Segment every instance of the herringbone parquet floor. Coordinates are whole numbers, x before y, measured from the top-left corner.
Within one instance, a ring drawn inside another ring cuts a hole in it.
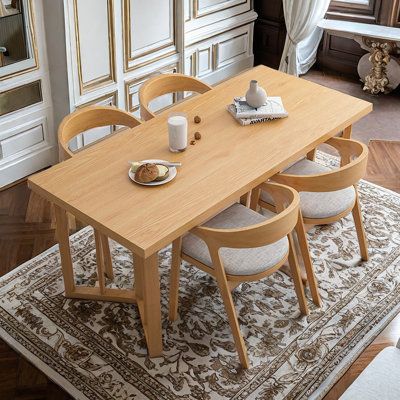
[[[42,200],[37,196],[31,196],[25,181],[5,190],[0,192],[0,275],[4,275],[15,267],[37,255],[56,243],[49,204]],[[38,370],[3,342],[0,341],[0,400],[62,400],[70,398],[65,392],[50,381]],[[371,141],[368,171],[366,179],[393,190],[400,192],[400,142]],[[340,395],[377,353],[384,347],[395,343],[400,334],[400,315],[388,327],[363,353],[344,376],[327,395],[325,399],[330,400],[337,399]]]

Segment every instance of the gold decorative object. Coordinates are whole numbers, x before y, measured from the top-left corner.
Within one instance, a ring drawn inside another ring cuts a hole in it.
[[[366,76],[364,85],[363,90],[368,92],[372,94],[378,94],[381,92],[386,92],[386,88],[389,83],[389,80],[387,76],[386,69],[390,61],[390,52],[394,49],[394,44],[392,43],[375,41],[366,37],[364,40],[364,44],[370,48],[370,55],[369,59],[373,66],[369,75]]]

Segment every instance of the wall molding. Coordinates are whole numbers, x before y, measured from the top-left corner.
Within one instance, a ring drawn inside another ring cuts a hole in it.
[[[87,82],[83,81],[82,55],[80,43],[79,21],[78,2],[80,0],[73,0],[74,23],[75,31],[75,41],[78,72],[79,87],[81,95],[90,91],[92,91],[115,82],[115,47],[114,38],[115,34],[114,23],[114,0],[107,0],[108,36],[109,52],[108,56],[109,68],[109,73],[103,76],[100,76]]]
[[[134,54],[132,47],[131,13],[131,0],[123,0],[123,19],[122,23],[123,29],[124,53],[124,72],[128,72],[138,68],[160,60],[177,53],[177,37],[176,0],[162,0],[170,2],[171,15],[170,22],[170,30],[171,34],[169,38],[158,46],[149,46],[147,50],[138,51]]]
[[[208,6],[205,11],[201,11],[200,8],[200,4],[201,0],[193,0],[193,16],[196,20],[196,18],[200,18],[204,16],[212,14],[238,6],[244,4],[245,4],[250,0],[226,0],[222,3],[218,4],[214,6]]]

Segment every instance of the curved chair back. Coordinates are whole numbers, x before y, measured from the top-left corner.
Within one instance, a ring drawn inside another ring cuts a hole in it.
[[[263,183],[257,188],[271,193],[277,205],[277,210],[280,211],[276,216],[261,223],[241,228],[231,229],[218,229],[201,226],[194,228],[191,232],[203,239],[209,247],[219,248],[223,247],[234,248],[251,248],[263,246],[276,242],[292,232],[298,220],[300,199],[298,193],[292,188],[282,185],[274,183]]]
[[[271,178],[276,182],[289,186],[300,192],[325,192],[341,190],[354,185],[364,177],[366,171],[368,156],[368,149],[366,145],[360,142],[354,140],[335,137],[329,140],[325,143],[337,149],[341,157],[341,167],[332,171],[313,175],[296,175],[280,173]]]
[[[65,117],[61,123],[58,130],[58,136],[60,160],[65,160],[73,156],[74,153],[69,149],[68,145],[71,139],[88,130],[99,127],[113,125],[120,125],[132,128],[141,124],[141,122],[129,113],[112,106],[89,106],[72,113]]]
[[[162,74],[148,79],[140,88],[139,92],[140,114],[142,119],[146,121],[155,117],[155,115],[149,108],[149,103],[154,99],[160,96],[170,93],[183,92],[188,91],[202,94],[212,89],[212,87],[205,83],[193,77],[177,73],[171,74]]]

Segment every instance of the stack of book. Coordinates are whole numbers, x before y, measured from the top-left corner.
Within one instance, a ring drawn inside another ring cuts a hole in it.
[[[248,125],[268,121],[274,119],[287,117],[288,113],[284,108],[281,97],[268,97],[266,103],[262,106],[256,109],[248,105],[244,97],[235,97],[233,103],[227,106],[228,110],[240,125]]]

